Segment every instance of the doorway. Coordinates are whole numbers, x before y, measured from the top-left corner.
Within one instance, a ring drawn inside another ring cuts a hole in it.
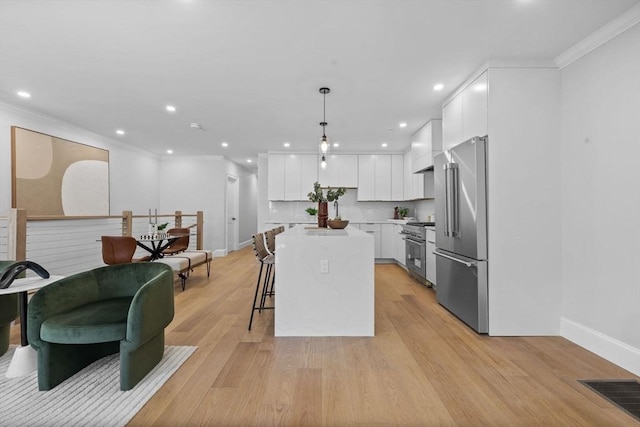
[[[226,202],[226,253],[237,250],[238,246],[239,225],[238,224],[239,198],[239,185],[238,178],[232,175],[227,175]]]

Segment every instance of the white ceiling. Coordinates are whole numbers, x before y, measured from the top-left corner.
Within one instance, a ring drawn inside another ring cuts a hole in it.
[[[488,59],[553,59],[635,4],[640,0],[486,0],[360,1],[112,1],[0,0],[0,101],[49,114],[92,131],[160,155],[171,147],[176,155],[223,155],[241,164],[267,150],[283,150],[283,142],[290,141],[291,150],[315,151],[322,132],[322,96],[317,90],[324,85],[332,89],[326,100],[327,136],[342,145],[333,152],[378,151],[383,141],[392,152],[406,149],[410,135],[431,118],[439,118],[443,99]],[[16,97],[16,90],[28,90],[33,96],[27,100]],[[169,114],[164,109],[167,104],[176,105],[177,113]],[[445,90],[434,92],[433,85],[442,82]],[[200,123],[204,131],[189,128],[192,122]],[[119,127],[127,132],[123,137],[114,133]],[[404,130],[397,127],[402,120],[409,124]],[[222,140],[230,143],[228,148],[221,147]]]

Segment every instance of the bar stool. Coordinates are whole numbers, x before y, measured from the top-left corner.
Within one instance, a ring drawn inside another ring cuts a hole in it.
[[[257,279],[250,320],[248,330],[251,330],[254,313],[257,309],[260,312],[267,309],[274,309],[273,305],[268,308],[265,304],[266,297],[269,292],[269,285],[271,281],[271,293],[273,289],[273,280],[275,275],[273,271],[273,268],[275,264],[275,257],[267,249],[265,243],[265,238],[263,233],[256,233],[253,237],[253,244],[255,253],[257,258],[260,263],[260,267],[259,274]],[[259,305],[256,306],[256,304],[261,282],[262,282],[262,291]],[[263,268],[266,271],[263,278]]]
[[[276,228],[269,230],[264,233],[264,242],[267,250],[271,255],[275,256],[276,249],[275,248],[275,239],[276,235],[284,231],[284,225]],[[272,297],[275,295],[274,291],[275,273],[274,271],[272,278],[270,286],[264,294],[263,292],[261,304],[264,305],[267,296]]]

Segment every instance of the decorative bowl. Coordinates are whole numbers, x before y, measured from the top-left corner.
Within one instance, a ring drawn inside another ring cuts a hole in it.
[[[333,229],[344,229],[349,224],[349,220],[344,220],[328,219],[327,222],[328,226]]]

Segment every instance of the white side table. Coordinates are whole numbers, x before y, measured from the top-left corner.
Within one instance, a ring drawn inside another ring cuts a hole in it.
[[[27,375],[37,369],[37,352],[29,345],[27,337],[27,315],[28,291],[36,290],[48,285],[64,277],[65,276],[51,276],[46,279],[37,276],[19,279],[16,279],[7,289],[0,289],[0,295],[8,294],[19,293],[21,340],[21,346],[16,349],[6,373],[6,377],[11,378]]]

